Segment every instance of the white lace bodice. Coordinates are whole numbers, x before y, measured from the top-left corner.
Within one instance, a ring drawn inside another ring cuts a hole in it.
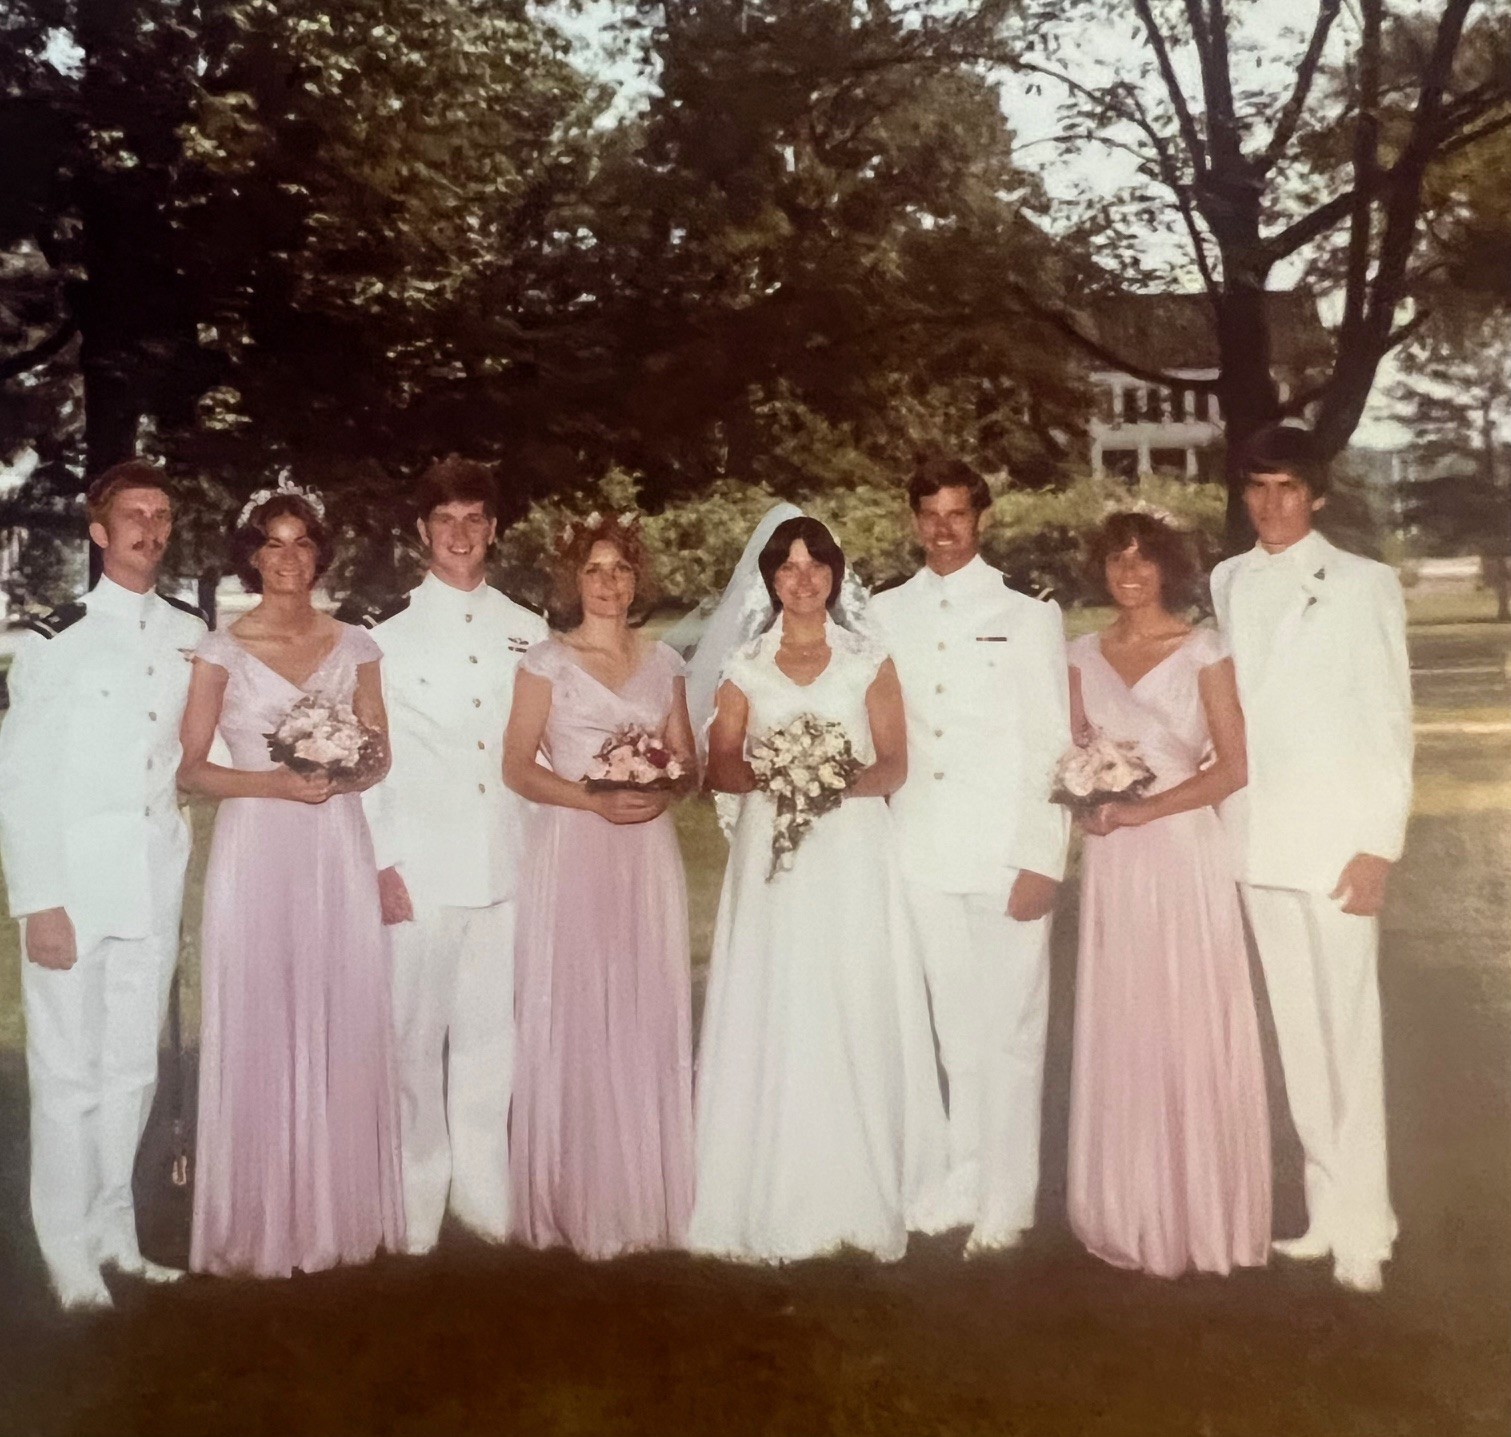
[[[738,687],[749,702],[747,737],[757,736],[807,713],[843,724],[850,737],[852,749],[863,762],[873,761],[874,752],[865,697],[887,655],[881,647],[830,620],[825,627],[832,656],[824,670],[810,684],[798,685],[779,669],[774,658],[782,633],[780,617],[771,628],[736,652],[725,669],[724,678]]]

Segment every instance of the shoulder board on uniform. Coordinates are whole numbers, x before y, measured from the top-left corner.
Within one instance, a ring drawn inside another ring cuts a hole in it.
[[[408,593],[396,597],[366,602],[350,595],[338,608],[335,613],[336,620],[370,630],[408,609],[411,601]]]
[[[907,582],[911,576],[905,574],[895,575],[872,588],[870,592],[872,598],[895,589]]]
[[[190,602],[168,594],[158,593],[160,598],[179,611],[192,616],[209,626],[209,619],[205,612],[198,606]]]
[[[24,627],[46,639],[56,637],[84,617],[87,612],[86,603],[77,600],[53,609],[45,613],[28,613],[22,621]]]

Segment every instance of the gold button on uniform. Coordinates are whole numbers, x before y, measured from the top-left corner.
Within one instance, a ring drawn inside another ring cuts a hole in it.
[[[146,670],[147,676],[152,676],[155,670],[153,666],[149,665]]]
[[[943,694],[945,691],[945,686],[941,683],[935,685],[935,694]]]
[[[155,711],[149,711],[148,716],[149,720],[155,722],[157,719],[157,715]]]
[[[479,660],[476,655],[469,655],[469,662],[473,664],[477,664]]]
[[[935,771],[933,775],[935,780],[942,780],[945,774],[941,771]]]
[[[467,613],[464,617],[464,622],[471,623],[473,619],[473,615],[471,613]]]
[[[473,706],[476,708],[481,706],[481,699],[475,697],[472,701]]]
[[[938,641],[937,647],[939,651],[943,651],[947,648],[945,641]]]
[[[480,794],[485,793],[486,791],[486,785],[480,782],[478,785],[478,790]]]
[[[477,740],[477,748],[480,750],[485,750],[486,746],[485,741],[481,740]]]
[[[942,738],[944,730],[937,728],[933,730],[935,738]]]

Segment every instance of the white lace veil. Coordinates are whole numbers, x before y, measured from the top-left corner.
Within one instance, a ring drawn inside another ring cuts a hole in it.
[[[787,519],[801,516],[803,511],[792,503],[781,502],[769,509],[756,526],[720,598],[707,617],[687,665],[686,688],[688,708],[701,759],[706,757],[707,731],[714,712],[714,698],[722,673],[735,650],[764,629],[771,619],[771,605],[758,566],[759,555],[776,527]]]

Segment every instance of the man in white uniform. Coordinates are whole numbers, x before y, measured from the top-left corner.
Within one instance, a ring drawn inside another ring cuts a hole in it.
[[[545,621],[484,583],[485,563],[496,532],[495,490],[487,466],[453,456],[431,466],[418,487],[418,529],[431,563],[424,581],[372,629],[384,656],[382,670],[393,762],[387,778],[364,795],[377,858],[384,922],[393,925],[393,1002],[401,1094],[401,1134],[408,1247],[417,1254],[435,1246],[446,1205],[463,1224],[489,1239],[504,1240],[509,1230],[507,1130],[513,1065],[513,955],[516,885],[522,839],[523,804],[502,782],[503,741],[519,657],[548,633]]]
[[[39,1244],[58,1297],[67,1309],[111,1306],[101,1266],[160,1281],[180,1274],[142,1259],[131,1192],[134,1162],[157,1080],[159,1039],[178,951],[181,898],[191,838],[175,793],[180,723],[190,677],[189,655],[207,630],[198,610],[153,590],[173,519],[161,473],[145,461],[129,461],[99,475],[86,497],[90,537],[103,550],[103,578],[82,599],[28,622],[9,675],[10,710],[0,731],[0,841],[11,914],[20,920],[30,1102],[31,1208]]]
[[[1039,1171],[1042,1078],[1048,1007],[1050,917],[1066,858],[1067,814],[1048,800],[1056,761],[1069,743],[1067,671],[1060,609],[1016,592],[979,556],[979,538],[990,499],[984,480],[961,460],[931,459],[921,464],[909,482],[909,499],[927,565],[908,582],[875,596],[870,611],[901,678],[907,721],[909,777],[891,800],[949,1093],[949,1217],[972,1226],[967,1252],[1011,1249],[1033,1223]]]
[[[1247,729],[1248,783],[1225,811],[1272,1007],[1292,1115],[1304,1150],[1308,1231],[1300,1238],[1274,1244],[1284,1256],[1333,1260],[1336,1280],[1355,1290],[1376,1291],[1397,1230],[1388,1192],[1380,1009],[1377,974],[1378,922],[1391,866],[1401,855],[1411,800],[1412,709],[1403,599],[1391,569],[1334,547],[1311,527],[1325,500],[1326,468],[1308,431],[1278,425],[1254,437],[1245,453],[1245,503],[1258,535],[1257,547],[1216,567],[1211,582],[1217,616],[1232,649]]]

